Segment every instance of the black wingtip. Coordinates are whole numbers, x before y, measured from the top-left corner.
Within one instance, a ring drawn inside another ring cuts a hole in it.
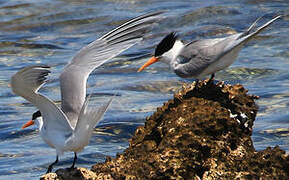
[[[36,64],[38,65],[34,65],[26,67],[27,68],[40,68],[49,69],[52,67],[45,64]]]
[[[52,67],[44,64],[39,64],[41,65],[36,65],[42,68],[49,69]]]
[[[162,17],[161,14],[162,14],[166,11],[161,10],[159,11],[155,11],[140,15],[134,18],[133,18],[125,23],[121,25],[109,32],[102,36],[100,39],[108,39],[112,37],[113,35],[118,34],[115,32],[117,32],[121,29],[125,27],[130,27],[128,26],[138,21],[140,21],[140,24],[141,23],[145,23],[140,20],[149,19],[151,23],[155,22],[159,22],[158,21],[163,18],[160,17]],[[154,18],[153,20],[151,19],[153,16]]]

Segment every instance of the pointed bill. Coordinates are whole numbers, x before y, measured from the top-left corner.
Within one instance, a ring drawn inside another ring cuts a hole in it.
[[[152,64],[158,61],[160,59],[154,56],[146,62],[141,68],[139,68],[137,72],[140,72],[141,71]]]
[[[25,123],[22,127],[22,129],[24,129],[34,124],[34,121],[33,120],[29,120],[29,121]]]

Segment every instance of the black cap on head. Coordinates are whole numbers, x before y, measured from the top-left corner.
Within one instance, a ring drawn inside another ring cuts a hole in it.
[[[155,57],[160,56],[171,49],[174,45],[175,42],[177,38],[177,36],[175,32],[173,32],[169,34],[163,39],[162,40],[157,46],[155,50],[155,54],[154,55]]]
[[[32,119],[33,120],[34,120],[38,118],[39,117],[41,117],[41,113],[42,112],[38,111],[34,113],[33,112]]]

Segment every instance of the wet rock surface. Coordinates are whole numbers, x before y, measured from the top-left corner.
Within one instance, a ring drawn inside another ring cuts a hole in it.
[[[278,147],[272,148],[268,148],[262,151],[256,152],[251,138],[252,132],[252,128],[258,109],[254,101],[259,97],[247,94],[246,89],[241,85],[225,85],[221,82],[216,84],[206,81],[201,81],[196,88],[194,85],[184,85],[183,89],[174,95],[173,99],[168,101],[151,116],[146,119],[145,125],[137,128],[134,135],[130,140],[130,146],[121,154],[119,154],[114,158],[107,157],[105,162],[94,165],[89,173],[85,173],[93,176],[86,178],[80,176],[84,179],[239,179],[244,179],[275,178],[284,179],[289,178],[289,157],[285,152]],[[60,170],[58,170],[52,179],[73,179],[74,176],[72,172],[62,170],[65,175],[66,172],[69,176],[60,175]],[[76,173],[78,177],[83,173]]]

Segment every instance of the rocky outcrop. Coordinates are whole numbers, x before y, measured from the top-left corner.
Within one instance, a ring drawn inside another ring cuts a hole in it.
[[[247,90],[241,85],[225,85],[222,83],[215,84],[211,82],[201,81],[196,88],[194,85],[185,85],[181,91],[175,94],[173,99],[168,101],[151,116],[146,119],[145,125],[137,128],[134,135],[130,140],[130,145],[122,154],[118,154],[115,158],[108,157],[105,162],[94,165],[88,174],[94,174],[95,176],[82,179],[232,179],[277,178],[282,179],[289,178],[289,158],[287,154],[278,147],[270,148],[257,152],[254,148],[251,137],[253,123],[255,119],[258,108],[254,101],[259,97],[247,94]],[[69,171],[58,170],[52,179],[72,179],[74,174]],[[66,173],[73,176],[62,176]]]

